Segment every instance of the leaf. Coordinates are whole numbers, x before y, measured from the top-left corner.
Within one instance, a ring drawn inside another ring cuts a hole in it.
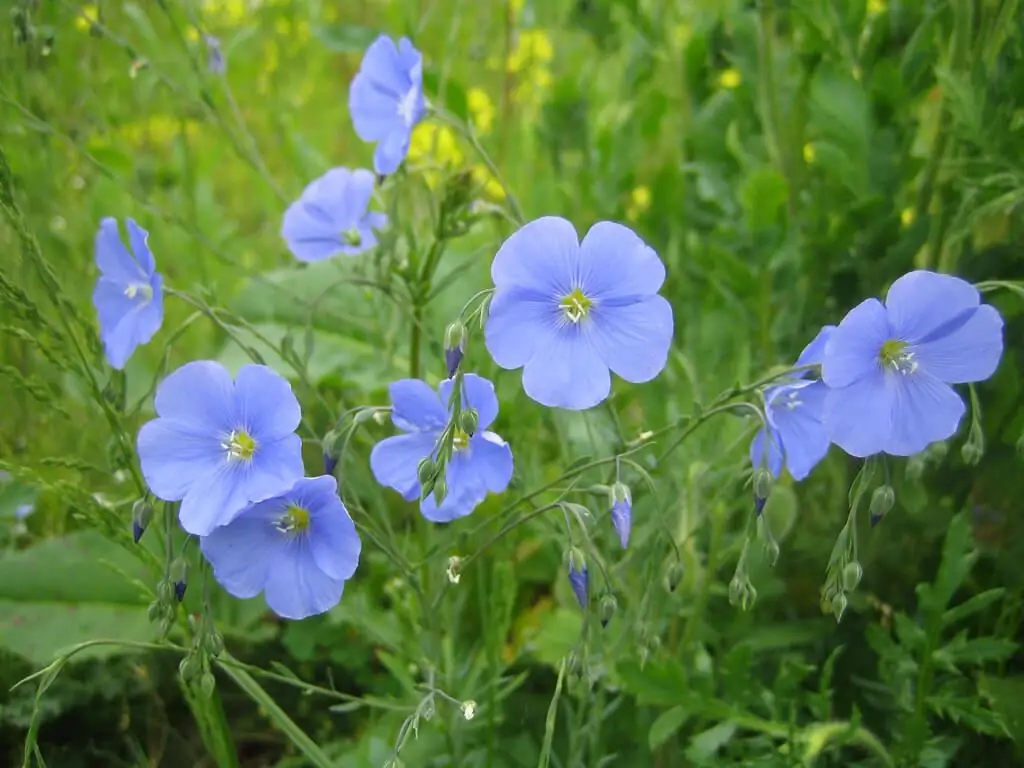
[[[720,748],[730,741],[738,727],[736,723],[729,721],[725,721],[695,736],[687,749],[686,754],[689,759],[698,762],[703,762],[714,756]]]
[[[688,711],[681,706],[676,706],[661,713],[651,726],[648,737],[649,746],[652,752],[658,748],[680,728],[689,717]]]
[[[780,214],[788,196],[788,186],[784,177],[772,167],[764,166],[748,175],[739,191],[739,196],[746,213],[748,228],[753,231],[765,229],[779,223]]]
[[[922,599],[923,609],[934,611],[943,611],[972,568],[978,557],[978,553],[969,549],[972,543],[972,533],[969,519],[963,512],[952,517],[943,547],[942,559],[934,585],[927,592],[927,603]]]
[[[998,587],[973,596],[963,603],[948,610],[943,614],[942,621],[944,627],[948,627],[985,609],[1003,597],[1006,592],[1005,588]]]
[[[1013,655],[1017,648],[1017,644],[1004,638],[988,637],[982,637],[964,641],[951,643],[941,650],[948,653],[956,663],[980,665],[992,662],[998,662],[1007,660]]]
[[[341,53],[363,52],[377,37],[379,33],[373,29],[363,26],[341,23],[316,25],[312,30],[315,37],[321,41],[325,47],[334,52]]]
[[[0,646],[35,663],[48,663],[61,648],[89,640],[106,637],[135,641],[146,641],[155,638],[157,629],[148,619],[146,609],[149,598],[133,579],[149,580],[142,566],[122,548],[91,530],[49,540],[24,550],[7,552],[0,556]],[[114,645],[98,645],[77,654],[74,659],[108,656],[125,651]]]
[[[689,696],[685,672],[679,661],[667,659],[649,661],[642,667],[638,662],[631,660],[617,664],[617,671],[621,679],[623,688],[637,697],[637,703],[641,705],[656,705],[669,706],[688,702]]]
[[[526,647],[538,661],[554,666],[572,651],[579,639],[583,620],[582,614],[576,609],[560,608],[542,616],[537,632]]]
[[[1013,739],[1019,745],[1024,746],[1024,675],[1004,678],[984,677],[979,682],[979,692],[991,701],[992,707],[999,715]]]

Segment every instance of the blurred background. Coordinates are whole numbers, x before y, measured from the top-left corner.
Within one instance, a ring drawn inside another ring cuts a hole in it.
[[[835,448],[805,483],[779,482],[765,511],[782,552],[773,569],[752,540],[747,566],[758,597],[746,610],[730,605],[728,585],[744,548],[752,512],[747,448],[756,423],[726,414],[685,437],[670,429],[623,470],[635,497],[633,542],[622,551],[608,517],[608,497],[582,489],[614,480],[608,463],[567,478],[567,471],[644,443],[644,433],[683,423],[722,392],[791,363],[817,330],[914,267],[952,272],[972,281],[1023,279],[1024,18],[1019,0],[365,0],[3,1],[0,19],[0,143],[9,169],[0,192],[0,708],[0,764],[58,766],[317,766],[281,713],[337,766],[383,766],[397,750],[404,766],[1008,766],[1024,764],[1024,518],[1021,506],[1022,290],[986,293],[1006,318],[1006,352],[997,375],[977,388],[986,442],[976,466],[961,457],[965,434],[884,468],[897,505],[876,527],[856,517],[862,578],[838,624],[820,592],[858,465]],[[517,469],[513,486],[455,525],[433,526],[369,475],[368,450],[393,429],[372,421],[356,430],[337,472],[350,510],[365,531],[362,562],[337,609],[297,623],[276,619],[260,598],[239,602],[203,580],[195,553],[175,644],[188,646],[186,614],[211,609],[230,655],[261,681],[262,698],[217,667],[215,694],[201,702],[181,680],[177,650],[112,643],[85,648],[52,676],[9,689],[70,645],[100,638],[150,644],[160,635],[146,613],[164,564],[160,531],[132,545],[131,437],[152,414],[152,390],[162,375],[193,358],[218,359],[233,369],[259,358],[289,377],[305,409],[307,471],[321,471],[321,438],[347,408],[387,404],[386,384],[410,373],[410,314],[402,274],[410,250],[427,244],[434,211],[472,187],[471,227],[449,243],[422,316],[422,374],[433,384],[444,376],[443,331],[475,293],[488,287],[490,259],[514,225],[488,211],[509,201],[471,141],[430,119],[416,129],[400,194],[379,204],[404,236],[363,257],[298,266],[279,235],[282,213],[309,182],[334,166],[371,167],[372,149],[354,136],[346,96],[366,46],[380,33],[409,35],[423,54],[428,98],[469,124],[529,219],[554,213],[583,231],[604,218],[632,225],[665,259],[677,337],[665,372],[642,387],[616,381],[608,404],[583,414],[545,410],[522,394],[519,372],[498,371],[473,328],[464,368],[494,379],[503,409],[493,429],[512,443]],[[198,302],[169,297],[162,331],[114,376],[95,346],[93,235],[102,216],[132,217],[144,227],[164,280]],[[540,507],[558,497],[588,506],[596,555],[589,611],[581,611],[568,584],[562,514]],[[463,558],[457,584],[445,574],[452,556]]]

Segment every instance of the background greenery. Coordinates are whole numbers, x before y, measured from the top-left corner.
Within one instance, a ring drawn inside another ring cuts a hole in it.
[[[1022,297],[1004,289],[986,295],[1006,317],[1006,354],[997,376],[978,387],[986,452],[976,467],[961,459],[964,436],[884,468],[898,503],[876,528],[854,515],[864,576],[838,625],[819,595],[858,466],[835,448],[805,484],[779,483],[766,511],[782,554],[770,569],[752,523],[747,445],[756,423],[726,413],[699,427],[700,413],[721,393],[789,363],[820,327],[915,266],[954,272],[972,280],[1020,280],[1024,186],[1024,23],[1019,0],[763,0],[455,0],[100,2],[5,0],[0,61],[0,468],[0,762],[14,766],[382,766],[400,748],[406,766],[1019,765],[1024,761],[1024,529],[1020,497]],[[308,182],[334,165],[369,166],[372,149],[353,136],[346,91],[366,45],[380,32],[410,35],[424,54],[430,99],[471,124],[527,216],[567,216],[582,231],[601,218],[630,222],[664,258],[678,329],[668,368],[652,384],[615,386],[608,405],[578,415],[542,409],[522,394],[519,373],[497,371],[473,331],[465,366],[495,380],[503,408],[494,429],[511,442],[518,467],[512,488],[453,526],[432,526],[369,476],[368,449],[392,429],[371,420],[355,428],[339,469],[346,501],[364,535],[363,562],[336,610],[298,623],[276,620],[260,600],[234,601],[192,564],[184,608],[200,617],[208,604],[229,651],[213,665],[217,691],[209,697],[180,681],[178,666],[191,641],[184,610],[165,644],[146,611],[166,565],[162,524],[131,545],[132,435],[150,415],[153,385],[169,369],[203,356],[235,367],[257,357],[291,377],[305,410],[308,471],[320,471],[320,439],[347,408],[386,404],[386,385],[417,365],[431,383],[443,376],[442,331],[474,293],[488,286],[489,259],[515,225],[488,210],[509,202],[467,138],[434,122],[417,131],[407,173],[388,194],[397,233],[372,255],[299,267],[278,235],[282,212]],[[94,231],[102,216],[133,217],[147,228],[160,271],[187,298],[168,297],[164,330],[114,377],[98,355],[92,305]],[[570,542],[557,500],[590,508],[591,610],[581,612],[568,586],[564,554]],[[448,243],[438,272],[425,288],[407,270],[432,243],[432,216],[470,189],[477,202],[469,231]],[[635,493],[633,542],[622,552],[595,484],[611,483],[615,455],[627,452],[622,474]],[[758,597],[748,611],[729,604],[728,587],[742,550]],[[209,72],[202,32],[218,36],[228,63],[225,77]],[[614,593],[618,609],[602,629],[598,601]],[[58,651],[92,639],[115,640],[57,658]],[[451,555],[464,558],[458,585],[445,576]],[[478,705],[468,721],[458,701]],[[40,668],[48,673],[8,690]]]

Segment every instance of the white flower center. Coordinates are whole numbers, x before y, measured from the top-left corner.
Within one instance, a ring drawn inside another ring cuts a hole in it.
[[[226,452],[226,458],[229,463],[240,461],[251,461],[257,446],[256,441],[248,433],[243,430],[232,430],[221,444],[221,448]]]
[[[124,294],[128,299],[132,300],[141,295],[145,301],[151,300],[153,296],[153,291],[152,286],[147,283],[141,282],[132,282],[127,285],[124,290]]]
[[[792,411],[802,405],[803,401],[799,399],[799,390],[795,390],[790,392],[786,395],[782,406],[788,410]]]
[[[419,88],[414,84],[402,97],[399,101],[397,108],[397,112],[400,117],[407,126],[411,127],[414,121],[414,113],[419,92]]]

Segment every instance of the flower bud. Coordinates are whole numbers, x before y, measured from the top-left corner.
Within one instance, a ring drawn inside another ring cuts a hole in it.
[[[437,473],[437,467],[429,457],[425,457],[417,464],[417,475],[420,485],[425,489],[431,484]],[[429,491],[424,492],[429,494]]]
[[[172,582],[165,579],[163,579],[157,583],[157,596],[159,601],[165,604],[170,603],[174,595],[174,588]]]
[[[851,561],[843,567],[841,579],[844,591],[854,591],[859,584],[863,575],[863,567],[856,561]]]
[[[773,479],[771,473],[763,467],[759,467],[754,471],[753,478],[754,495],[756,499],[764,501],[770,496],[773,483]]]
[[[923,454],[916,454],[908,458],[904,472],[905,478],[912,481],[919,480],[924,472],[926,463]]]
[[[458,370],[460,364],[463,358],[465,346],[466,329],[461,322],[457,321],[448,326],[445,333],[445,359],[449,377],[453,377]]]
[[[473,719],[476,713],[477,705],[474,700],[468,700],[461,703],[460,708],[464,719],[468,721]]]
[[[173,614],[164,614],[164,618],[160,622],[160,630],[159,635],[161,639],[166,638],[169,634],[174,624],[174,619]]]
[[[614,595],[610,593],[606,593],[601,599],[599,603],[599,616],[602,628],[606,627],[617,611],[618,605],[617,600]]]
[[[224,650],[224,643],[222,635],[213,628],[203,636],[203,646],[209,656],[215,658],[221,655]]]
[[[390,410],[382,408],[373,411],[372,419],[379,425],[384,425],[390,416]]]
[[[440,506],[444,501],[447,496],[448,489],[447,484],[444,478],[438,478],[434,483],[433,492],[436,504]]]
[[[471,437],[476,433],[479,423],[479,415],[477,410],[473,408],[467,408],[460,413],[460,422],[459,426],[466,435]]]
[[[831,609],[837,623],[840,621],[848,605],[848,601],[844,592],[840,591],[831,599]]]
[[[628,546],[631,532],[631,494],[629,488],[621,482],[616,482],[612,487],[611,494],[612,500],[611,519],[619,538],[621,544],[624,549]]]
[[[735,575],[730,582],[729,587],[729,601],[731,605],[735,606],[739,605],[742,601],[745,590],[745,582],[739,575]]]
[[[216,682],[212,673],[208,669],[201,674],[199,682],[199,689],[204,698],[212,698],[215,690]]]
[[[191,653],[179,662],[179,673],[182,679],[186,684],[190,683],[201,673],[202,669],[200,658],[195,653]]]
[[[456,585],[460,582],[461,576],[461,565],[462,561],[460,557],[456,556],[451,556],[449,559],[446,574],[450,584]]]
[[[153,513],[153,505],[145,499],[138,499],[133,506],[133,521],[132,525],[134,542],[138,544],[152,519]]]
[[[757,590],[753,585],[748,582],[744,593],[741,600],[741,607],[744,612],[751,610],[755,605],[757,598]]]
[[[188,565],[187,560],[183,557],[179,556],[171,563],[170,570],[170,577],[173,581],[174,594],[177,601],[181,602],[184,597],[187,585],[186,581]]]
[[[148,608],[147,615],[150,622],[155,622],[162,618],[165,612],[164,609],[164,604],[158,600],[151,602]]]
[[[324,472],[325,475],[334,475],[338,462],[339,456],[337,442],[338,444],[339,433],[334,430],[330,430],[324,437],[322,441]]]
[[[780,555],[780,547],[776,540],[769,535],[764,542],[763,546],[764,556],[769,567],[774,567],[776,564]]]
[[[684,575],[684,570],[682,565],[679,561],[675,561],[669,567],[666,574],[666,585],[669,591],[674,593],[682,579]]]
[[[588,602],[589,573],[585,564],[577,565],[577,563],[582,563],[582,552],[577,560],[571,553],[570,555],[569,578],[571,587],[581,608],[586,609]],[[574,548],[573,552],[580,552]]]
[[[875,489],[872,495],[869,507],[870,523],[873,526],[878,524],[893,507],[895,502],[895,493],[891,486],[887,485],[882,485]]]
[[[961,455],[964,463],[970,466],[974,466],[979,463],[983,455],[983,451],[980,445],[973,440],[969,440],[961,447]]]

